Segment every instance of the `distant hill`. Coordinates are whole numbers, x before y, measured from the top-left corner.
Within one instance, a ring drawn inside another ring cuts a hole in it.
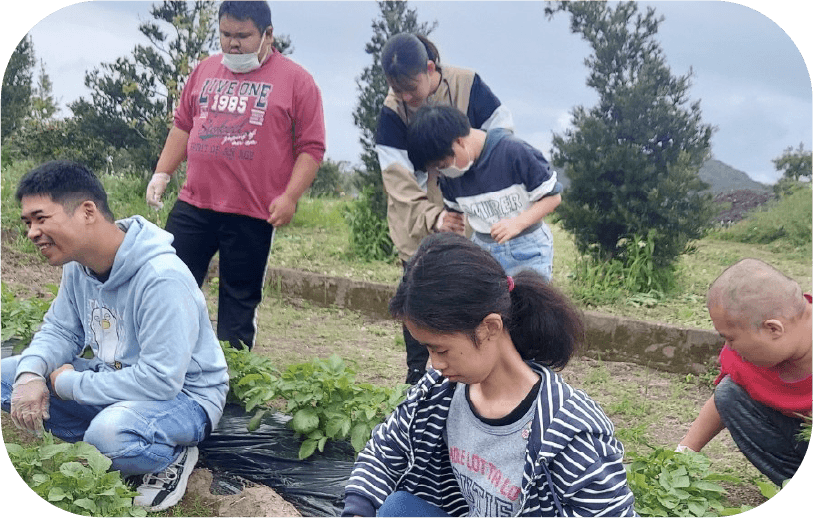
[[[699,171],[699,177],[704,181],[711,185],[709,190],[715,194],[724,193],[740,190],[749,190],[757,192],[772,192],[771,186],[756,181],[752,179],[744,172],[736,169],[716,159],[710,159],[703,165]]]
[[[709,191],[716,195],[717,194],[741,190],[748,190],[760,193],[772,192],[770,186],[756,181],[752,179],[744,172],[736,169],[716,159],[710,159],[703,165],[699,171],[699,177],[704,181],[710,185]],[[570,180],[566,176],[561,168],[555,168],[559,180],[565,189],[569,188]]]

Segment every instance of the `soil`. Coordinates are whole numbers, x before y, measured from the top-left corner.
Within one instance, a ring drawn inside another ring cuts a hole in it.
[[[741,220],[752,210],[772,199],[774,195],[768,192],[759,192],[748,190],[739,190],[731,192],[717,194],[713,199],[716,204],[730,204],[730,207],[721,211],[715,216],[714,221],[719,224],[726,225],[730,225]]]

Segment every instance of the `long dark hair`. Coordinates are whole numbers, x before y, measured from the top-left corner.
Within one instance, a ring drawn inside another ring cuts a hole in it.
[[[409,33],[400,33],[391,37],[385,44],[381,53],[381,65],[388,80],[393,84],[403,89],[411,89],[417,75],[426,72],[427,61],[432,60],[435,64],[436,70],[440,71],[440,58],[437,48],[429,39],[422,35]]]
[[[476,342],[475,331],[487,315],[494,313],[501,315],[515,347],[523,359],[533,361],[557,370],[563,368],[584,340],[584,326],[580,314],[567,297],[547,283],[542,276],[533,271],[524,271],[513,277],[514,287],[509,293],[509,283],[504,269],[491,254],[464,237],[451,233],[436,233],[426,237],[407,266],[402,280],[389,304],[390,313],[395,318],[438,333],[467,333]]]

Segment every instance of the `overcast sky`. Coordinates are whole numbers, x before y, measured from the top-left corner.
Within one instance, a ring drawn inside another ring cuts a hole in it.
[[[795,8],[792,12],[762,0],[742,0],[752,7],[721,1],[669,1],[645,2],[666,18],[657,35],[674,75],[695,71],[689,98],[700,101],[704,121],[718,127],[711,144],[714,157],[769,184],[779,176],[770,162],[788,147],[803,144],[810,150],[813,107],[810,77],[802,53],[813,57],[807,24]],[[438,21],[438,27],[431,37],[439,47],[442,63],[475,69],[514,115],[518,135],[550,155],[552,133],[562,133],[568,126],[573,106],[593,106],[598,96],[584,84],[588,71],[583,62],[590,49],[580,37],[569,32],[567,16],[560,13],[550,22],[544,15],[544,2],[500,2],[412,1],[421,21]],[[354,80],[371,61],[363,50],[372,33],[370,25],[379,12],[375,1],[302,2],[271,2],[274,30],[291,37],[294,47],[292,58],[312,72],[323,93],[330,158],[358,164],[361,150],[352,117],[358,91]],[[149,44],[138,30],[139,20],[148,20],[151,2],[93,1],[71,5],[67,0],[27,3],[28,12],[3,17],[3,56],[5,60],[27,30],[32,35],[37,59],[43,59],[64,115],[71,114],[65,105],[88,92],[83,83],[85,71],[129,53],[137,43]]]

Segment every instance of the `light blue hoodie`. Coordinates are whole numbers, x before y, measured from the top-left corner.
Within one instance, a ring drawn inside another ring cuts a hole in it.
[[[64,264],[60,289],[41,326],[18,363],[17,374],[31,372],[46,376],[65,363],[72,363],[76,371],[64,371],[57,379],[55,390],[60,397],[91,405],[106,405],[129,400],[171,400],[182,391],[205,408],[214,430],[221,417],[229,385],[228,370],[224,355],[210,323],[206,302],[192,275],[171,246],[173,236],[138,215],[116,222],[127,233],[117,252],[108,279],[103,283],[77,261]],[[87,346],[93,351],[93,359],[84,359],[79,356]]]

